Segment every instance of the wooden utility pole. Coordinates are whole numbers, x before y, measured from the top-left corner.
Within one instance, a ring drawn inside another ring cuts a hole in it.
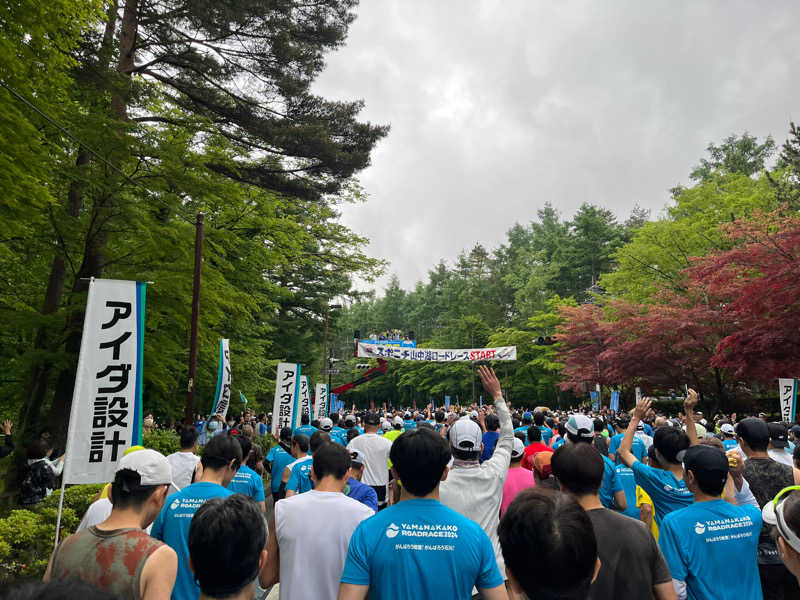
[[[188,425],[194,423],[195,405],[195,385],[198,345],[199,304],[200,298],[201,275],[203,256],[204,226],[204,213],[197,213],[196,225],[195,257],[193,289],[191,327],[187,396],[184,423]]]

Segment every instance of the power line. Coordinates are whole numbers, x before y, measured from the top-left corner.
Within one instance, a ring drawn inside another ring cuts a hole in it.
[[[0,78],[0,85],[20,101],[38,114],[100,161],[112,170],[122,176],[124,179],[142,190],[152,198],[167,208],[175,213],[177,217],[194,226],[194,220],[187,218],[142,184],[133,179],[118,167],[109,161],[98,152],[71,132],[49,115],[31,102],[20,93]]]

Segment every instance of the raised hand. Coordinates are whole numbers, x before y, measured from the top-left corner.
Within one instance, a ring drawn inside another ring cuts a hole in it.
[[[11,421],[7,419],[3,421],[2,425],[3,431],[5,435],[11,435],[11,433],[13,425],[12,421]]]
[[[494,399],[502,398],[502,391],[500,383],[493,369],[482,364],[477,370],[483,386],[487,393],[491,395]]]
[[[693,415],[695,411],[694,410],[699,400],[698,394],[694,389],[689,389],[688,394],[684,401],[684,407],[687,413]]]
[[[652,403],[652,398],[645,397],[638,401],[633,411],[633,417],[641,421],[646,415]]]

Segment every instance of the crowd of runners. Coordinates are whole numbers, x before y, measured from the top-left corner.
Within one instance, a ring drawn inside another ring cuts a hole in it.
[[[619,599],[800,599],[800,426],[758,416],[716,415],[708,420],[696,410],[698,395],[689,389],[682,412],[674,417],[658,413],[646,397],[629,413],[552,411],[545,407],[512,408],[503,400],[500,383],[492,370],[481,366],[478,373],[492,404],[449,409],[353,411],[312,421],[305,414],[301,428],[280,430],[278,443],[262,458],[252,440],[267,431],[267,418],[241,423],[220,421],[217,427],[202,426],[202,456],[196,454],[201,432],[190,426],[181,429],[181,451],[165,456],[151,449],[131,448],[120,461],[114,479],[84,515],[78,531],[61,542],[50,558],[44,583],[14,591],[11,597],[156,599],[265,598],[270,594],[287,599]]]

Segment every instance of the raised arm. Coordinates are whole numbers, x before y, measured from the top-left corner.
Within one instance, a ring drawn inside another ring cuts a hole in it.
[[[637,404],[632,417],[621,442],[617,454],[619,458],[626,466],[631,467],[637,460],[632,451],[632,446],[634,437],[638,424],[647,413],[651,404],[651,398],[642,398]]]
[[[494,371],[489,367],[481,365],[478,370],[483,386],[487,393],[491,395],[494,400],[494,405],[496,413],[500,422],[500,433],[494,453],[491,459],[485,463],[504,462],[506,470],[510,461],[511,452],[513,447],[514,433],[512,421],[510,413],[502,396],[502,391],[500,383]]]
[[[692,389],[688,389],[688,394],[684,402],[686,429],[686,433],[690,442],[690,446],[696,446],[699,442],[694,420],[694,411],[698,401],[698,395],[696,391]]]

